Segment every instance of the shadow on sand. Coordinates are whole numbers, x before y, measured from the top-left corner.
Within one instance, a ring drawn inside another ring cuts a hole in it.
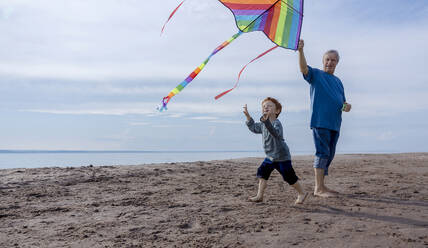
[[[428,222],[401,217],[390,216],[373,214],[361,212],[351,212],[340,209],[327,206],[322,206],[326,210],[318,209],[313,210],[313,212],[337,215],[341,215],[350,217],[361,218],[366,218],[385,222],[389,222],[394,223],[420,227],[428,227]]]
[[[402,199],[398,198],[386,197],[370,196],[365,194],[361,195],[352,194],[348,194],[346,195],[342,195],[348,198],[360,200],[375,202],[379,203],[394,204],[412,206],[424,207],[428,208],[428,201],[418,201]]]

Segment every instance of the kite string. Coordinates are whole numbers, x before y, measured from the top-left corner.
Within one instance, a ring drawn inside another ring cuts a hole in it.
[[[160,107],[158,107],[158,109],[161,113],[163,110],[167,110],[167,105],[172,97],[177,94],[182,90],[196,77],[209,61],[211,57],[227,46],[237,38],[244,32],[240,31],[239,32],[235,34],[230,38],[217,47],[208,57],[205,61],[192,72],[189,75],[184,81],[180,83],[177,87],[170,91],[168,95],[162,99],[162,102]]]
[[[240,71],[238,75],[238,76],[237,80],[235,84],[232,88],[228,90],[223,92],[215,97],[216,101],[217,100],[237,87],[238,84],[242,73],[247,66],[251,63],[267,54],[280,46],[276,45],[275,46],[267,50],[259,55],[255,58],[253,59],[244,66]]]

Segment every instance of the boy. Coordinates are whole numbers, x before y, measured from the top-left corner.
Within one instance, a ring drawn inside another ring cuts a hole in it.
[[[257,176],[259,179],[259,186],[257,195],[249,199],[250,201],[257,202],[263,201],[264,192],[267,186],[267,181],[272,171],[275,169],[279,171],[285,181],[294,188],[295,188],[298,194],[295,204],[302,204],[304,201],[307,195],[303,190],[293,169],[289,149],[283,138],[283,129],[281,123],[277,118],[281,112],[282,108],[281,104],[276,99],[268,97],[262,101],[262,109],[263,115],[260,120],[262,122],[255,123],[254,121],[248,112],[247,105],[244,106],[244,110],[243,112],[247,118],[246,124],[251,132],[256,133],[262,133],[264,149],[267,156],[258,169]]]

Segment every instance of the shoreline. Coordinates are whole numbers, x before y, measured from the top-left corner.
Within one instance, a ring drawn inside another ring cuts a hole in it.
[[[133,165],[138,166],[156,164],[180,163],[207,162],[221,160],[249,158],[263,158],[264,152],[260,151],[190,151],[182,152],[178,151],[170,152],[161,151],[153,152],[119,151],[69,151],[65,152],[61,151],[29,151],[16,151],[0,153],[0,170],[7,169],[51,168],[64,168],[71,167],[78,168],[92,165],[97,167],[108,166],[122,166]],[[425,152],[415,152],[411,153],[401,152],[337,152],[336,155],[373,155],[404,154],[422,154]],[[314,156],[313,152],[294,152],[292,157],[309,156]]]
[[[247,198],[254,195],[257,189],[256,171],[263,158],[244,158],[223,160],[111,166],[56,167],[0,170],[0,247],[159,247],[331,247],[332,242],[337,247],[427,247],[428,240],[428,153],[401,153],[397,154],[338,154],[333,163],[326,184],[342,193],[336,197],[329,199],[310,196],[301,207],[293,205],[296,195],[292,188],[283,182],[280,174],[274,171],[268,182],[265,201],[261,203],[248,203]],[[305,190],[310,193],[313,188],[313,155],[293,156],[293,166]]]

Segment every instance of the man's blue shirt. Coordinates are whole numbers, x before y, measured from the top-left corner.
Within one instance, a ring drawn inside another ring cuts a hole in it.
[[[308,66],[308,74],[304,78],[310,85],[311,111],[311,128],[324,128],[336,131],[340,131],[342,110],[343,104],[346,100],[342,83],[338,77],[315,68]]]

